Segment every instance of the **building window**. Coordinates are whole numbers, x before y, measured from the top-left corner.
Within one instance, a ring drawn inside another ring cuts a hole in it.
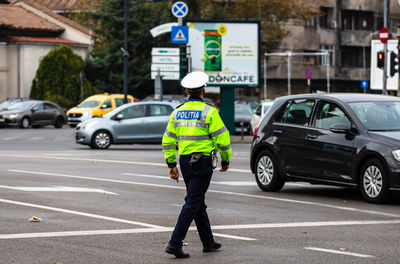
[[[304,20],[304,26],[307,27],[316,27],[316,18],[314,17],[308,20]]]
[[[360,11],[346,10],[342,10],[342,29],[345,30],[365,30],[372,31],[373,29],[373,19],[374,15],[373,12]]]
[[[335,22],[332,18],[333,18],[333,8],[323,7],[320,8],[321,15],[319,18],[319,24],[321,28],[326,28],[331,29],[329,28],[334,28]]]
[[[368,68],[370,67],[370,48],[368,47],[362,48],[364,47],[341,47],[341,61],[342,67],[346,67],[363,68],[364,61],[365,59],[365,67]],[[363,49],[365,49],[365,52],[363,52]]]
[[[329,53],[329,64],[332,66],[334,66],[334,61],[335,63],[334,56],[334,46],[330,45],[320,45],[320,49],[319,51],[323,52],[327,52]],[[328,61],[327,60],[328,58],[325,56],[319,56],[319,61],[320,65],[327,65]]]

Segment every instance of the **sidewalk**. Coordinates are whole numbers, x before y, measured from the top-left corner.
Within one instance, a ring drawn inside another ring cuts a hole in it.
[[[252,134],[251,136],[249,135],[243,136],[243,140],[242,138],[239,134],[239,137],[238,135],[235,135],[231,136],[231,143],[236,143],[251,144],[253,139],[253,138]]]

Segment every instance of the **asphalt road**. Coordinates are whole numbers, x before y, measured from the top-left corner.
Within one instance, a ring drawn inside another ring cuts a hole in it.
[[[183,181],[177,183],[169,179],[160,145],[130,145],[112,146],[107,150],[95,150],[74,143],[74,130],[70,128],[56,129],[50,127],[37,129],[0,129],[0,263],[160,263],[369,263],[399,263],[400,255],[399,245],[400,203],[398,197],[389,205],[377,205],[363,202],[358,191],[341,188],[300,183],[287,183],[281,192],[269,193],[260,191],[249,169],[249,144],[233,144],[233,154],[230,170],[226,173],[215,172],[206,200],[209,214],[216,240],[222,243],[223,249],[216,253],[202,253],[202,247],[194,226],[187,236],[185,250],[191,254],[191,258],[179,261],[164,252],[182,204],[185,193]],[[41,222],[27,222],[33,216],[41,218]]]

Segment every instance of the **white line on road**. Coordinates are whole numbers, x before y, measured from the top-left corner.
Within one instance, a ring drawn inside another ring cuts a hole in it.
[[[225,185],[230,186],[256,186],[256,185],[255,181],[212,181],[210,182],[213,184]],[[160,179],[167,180],[172,180],[167,176],[149,175],[145,174],[127,173],[122,173],[122,175],[133,176],[148,178]],[[182,177],[178,179],[181,181],[183,181]]]
[[[330,253],[346,255],[355,256],[353,257],[370,258],[374,258],[374,256],[370,255],[361,254],[357,253],[343,251],[320,248],[310,247],[305,247],[304,249],[310,250],[323,252]]]
[[[395,214],[376,211],[355,208],[351,207],[339,206],[321,203],[282,198],[268,196],[256,195],[234,192],[215,190],[210,190],[207,192],[214,193],[223,194],[251,198],[262,199],[285,202],[308,205],[347,211],[361,213],[390,217],[400,218],[400,214]],[[21,170],[7,170],[13,172],[27,174],[45,175],[49,176],[81,179],[88,180],[108,182],[128,184],[145,186],[152,187],[156,187],[185,190],[185,187],[168,185],[146,183],[127,181],[88,177],[53,173],[42,172]]]
[[[90,158],[82,158],[64,157],[46,156],[24,155],[18,155],[0,154],[0,157],[23,158],[47,159],[60,160],[81,161],[98,162],[109,163],[124,164],[133,165],[154,166],[164,167],[168,166],[164,163],[146,162],[129,161],[117,160],[92,159]],[[251,171],[249,170],[237,169],[229,168],[229,171],[232,172],[247,173],[251,173]]]
[[[249,224],[239,225],[218,225],[212,226],[212,230],[228,230],[249,229],[272,228],[284,228],[307,227],[335,226],[368,225],[398,224],[400,224],[400,220],[386,220],[372,221],[367,220],[363,221],[337,221],[315,222],[304,222],[282,223]],[[71,231],[55,232],[27,233],[11,234],[0,234],[0,239],[11,239],[28,238],[51,237],[74,236],[99,235],[124,234],[145,233],[171,232],[175,227],[167,227],[157,226],[159,227],[149,228],[126,229],[106,230]],[[229,235],[218,233],[212,233],[216,236],[234,239],[251,241],[257,239],[245,237]],[[191,226],[189,230],[192,231],[197,231],[196,227]]]
[[[107,191],[100,189],[86,188],[76,187],[62,186],[42,187],[16,187],[12,186],[0,185],[0,188],[7,189],[22,191],[31,192],[78,192],[95,193],[108,194],[115,195],[119,195],[119,194]]]
[[[110,221],[128,224],[138,225],[140,226],[156,228],[160,228],[161,226],[154,225],[141,222],[127,220],[119,218],[103,216],[95,214],[88,213],[72,210],[53,207],[45,206],[37,204],[27,203],[15,201],[4,199],[0,199],[0,202],[17,205],[42,209],[46,210],[55,211],[63,213],[67,213],[77,215],[105,220]]]

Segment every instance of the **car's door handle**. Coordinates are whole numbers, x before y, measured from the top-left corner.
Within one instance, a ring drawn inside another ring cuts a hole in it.
[[[317,139],[318,136],[316,135],[308,134],[307,137],[309,139],[314,140],[312,139]]]
[[[274,134],[283,134],[283,131],[281,130],[273,130]]]

